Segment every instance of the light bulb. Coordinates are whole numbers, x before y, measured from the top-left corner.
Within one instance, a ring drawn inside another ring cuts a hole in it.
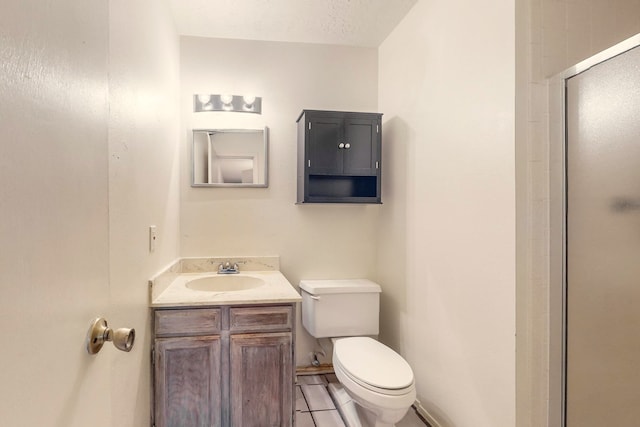
[[[211,97],[211,95],[203,94],[199,94],[197,97],[198,101],[202,104],[206,104],[210,101]]]
[[[233,95],[229,95],[223,94],[225,95],[220,95],[220,99],[222,103],[226,105],[230,105],[232,103],[233,99]]]
[[[244,97],[243,95],[243,100],[246,105],[246,106],[250,107],[253,106],[254,103],[256,99],[256,96],[252,95],[245,95]]]

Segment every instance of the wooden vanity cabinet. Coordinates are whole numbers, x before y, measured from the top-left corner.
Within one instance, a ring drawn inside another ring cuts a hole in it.
[[[179,309],[154,309],[154,397],[153,426],[161,427],[241,426],[245,427],[292,426],[295,413],[294,383],[295,379],[294,352],[294,332],[295,306],[291,304],[253,306],[231,306]]]
[[[337,112],[333,111],[303,110],[298,120],[298,180],[297,203],[381,203],[380,191],[381,185],[381,113]]]

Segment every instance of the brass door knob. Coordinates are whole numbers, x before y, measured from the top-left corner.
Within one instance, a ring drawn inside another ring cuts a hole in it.
[[[131,328],[121,328],[114,330],[108,327],[107,322],[104,318],[95,318],[92,322],[88,331],[86,339],[86,347],[89,354],[95,354],[99,352],[105,342],[112,341],[116,348],[122,351],[129,352],[133,346],[135,338],[135,329]]]

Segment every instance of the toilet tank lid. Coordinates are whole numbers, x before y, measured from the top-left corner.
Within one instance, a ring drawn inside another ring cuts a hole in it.
[[[312,295],[348,293],[381,293],[381,287],[376,283],[367,279],[338,279],[336,280],[301,280],[299,285],[301,289]]]

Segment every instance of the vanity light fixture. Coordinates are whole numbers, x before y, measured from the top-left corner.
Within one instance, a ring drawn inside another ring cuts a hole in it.
[[[235,112],[241,112],[261,114],[261,97],[257,97],[253,95],[207,94],[198,94],[194,96],[194,112],[220,111]]]

